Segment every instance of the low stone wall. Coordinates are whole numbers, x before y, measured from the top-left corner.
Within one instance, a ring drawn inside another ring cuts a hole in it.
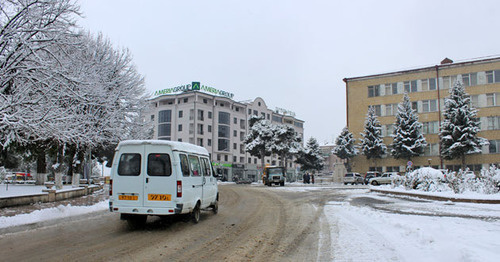
[[[43,193],[28,195],[8,197],[4,197],[0,198],[0,208],[7,207],[15,206],[24,205],[35,203],[53,202],[87,195],[91,194],[96,191],[102,189],[102,185],[92,185],[90,186],[84,186],[72,189],[65,190],[57,192],[56,190],[46,189],[48,190],[43,190]]]

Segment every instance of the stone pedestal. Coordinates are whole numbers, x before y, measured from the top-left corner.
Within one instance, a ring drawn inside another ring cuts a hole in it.
[[[48,201],[51,202],[55,202],[56,200],[56,190],[54,189],[43,189],[42,192],[44,192],[48,193]]]

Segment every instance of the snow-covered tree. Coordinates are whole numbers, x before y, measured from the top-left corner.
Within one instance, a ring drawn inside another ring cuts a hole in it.
[[[387,147],[383,142],[380,122],[378,120],[374,109],[371,105],[368,110],[367,116],[364,125],[364,132],[361,134],[363,138],[361,142],[361,152],[365,155],[367,159],[374,159],[380,158],[386,153]]]
[[[302,148],[302,140],[293,127],[286,125],[275,125],[274,130],[272,146],[272,152],[280,156],[283,163],[284,167],[287,167],[287,159],[292,155],[297,154]]]
[[[412,157],[422,155],[427,144],[424,136],[421,131],[422,125],[418,120],[418,116],[411,106],[411,102],[407,93],[405,93],[402,101],[398,106],[398,111],[396,115],[396,121],[394,127],[393,140],[391,154],[393,156],[397,159],[404,159],[411,160]]]
[[[349,159],[350,159],[358,154],[359,152],[355,144],[355,140],[352,133],[350,132],[349,131],[347,127],[345,127],[337,138],[335,142],[335,146],[333,148],[332,153],[334,154],[341,159],[347,160],[346,161],[346,168],[349,172],[350,170]]]
[[[462,162],[462,167],[465,171],[466,162],[465,159],[466,155],[471,154],[481,153],[481,146],[488,144],[487,140],[477,136],[480,128],[480,121],[476,118],[477,110],[471,106],[470,98],[466,92],[461,79],[457,79],[450,91],[450,96],[445,99],[444,119],[441,125],[440,137],[441,141],[441,153],[444,158],[448,160],[461,158]]]
[[[272,151],[273,140],[274,132],[274,128],[270,121],[264,119],[256,116],[252,116],[249,120],[250,129],[249,133],[246,137],[244,142],[246,145],[246,151],[250,153],[251,156],[258,157],[261,161],[261,167],[264,168],[265,164],[265,157],[271,155]]]
[[[301,165],[301,170],[308,171],[318,171],[322,170],[324,165],[319,144],[315,138],[311,137],[308,141],[305,148],[299,152],[298,157],[295,162]]]

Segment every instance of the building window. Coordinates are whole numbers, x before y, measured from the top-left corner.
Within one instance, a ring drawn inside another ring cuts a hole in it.
[[[418,92],[417,82],[418,81],[414,80],[410,82],[410,91],[413,92]]]
[[[241,129],[245,129],[246,128],[245,121],[246,120],[242,119],[240,121],[240,127]]]
[[[429,144],[425,147],[424,151],[424,155],[427,156],[435,156],[439,155],[439,144],[435,143],[433,144]]]
[[[224,151],[228,152],[230,151],[229,144],[229,139],[220,139],[222,138],[218,139],[218,151]]]
[[[374,85],[376,86],[368,86],[368,97],[373,97],[380,96],[380,86],[378,85]]]
[[[257,158],[254,158],[254,164],[257,164]]]
[[[385,94],[386,96],[391,95],[392,95],[392,88],[391,84],[386,84],[384,85],[385,89]]]
[[[497,106],[498,102],[497,103],[498,95],[497,93],[488,93],[490,94],[486,94],[487,102],[486,106]]]
[[[198,130],[197,131],[198,134],[202,135],[204,134],[204,130],[202,129],[204,129],[204,125],[202,124],[198,124],[197,127]]]
[[[258,116],[258,111],[257,110],[253,110],[253,115]]]
[[[469,73],[465,74],[462,74],[462,80],[464,84],[464,86],[476,86],[477,84],[477,73]]]
[[[184,103],[188,103],[188,98],[184,98]]]
[[[437,121],[433,121],[431,122],[423,122],[422,125],[422,133],[425,134],[437,134],[439,130],[439,126]]]
[[[180,138],[179,137],[178,142],[182,142],[182,139]]]
[[[491,117],[487,117],[487,124],[488,122],[487,130],[496,130],[500,129],[500,116],[489,116]]]
[[[272,121],[275,122],[282,123],[282,117],[277,115],[273,115],[272,117]]]
[[[212,119],[212,112],[210,111],[208,111],[207,114],[208,119]]]
[[[208,100],[207,99],[203,99],[203,103],[207,104],[208,102]]]
[[[396,115],[397,112],[398,104],[388,104],[386,105],[385,106],[385,116],[389,116]]]
[[[155,115],[151,115],[151,121],[155,121],[154,120]]]
[[[237,150],[237,144],[235,143],[233,143],[233,150]]]
[[[416,101],[411,103],[412,109],[416,112],[418,112],[418,102]]]
[[[219,112],[219,118],[218,123],[223,124],[229,125],[230,123],[230,114],[226,112]]]
[[[181,118],[183,117],[183,112],[181,109],[178,113],[178,117]]]
[[[423,100],[422,103],[422,112],[433,112],[437,111],[437,100]]]
[[[240,157],[240,163],[244,163],[244,157]]]
[[[171,132],[171,110],[161,110],[163,111],[159,111],[158,123],[158,137],[159,139],[170,140]]]
[[[240,132],[240,141],[244,141],[245,137],[245,133],[244,132]]]
[[[178,125],[178,131],[181,132],[182,130],[182,124]]]
[[[238,123],[237,119],[238,120],[235,116],[235,118],[233,118],[233,123],[236,124]]]
[[[404,92],[409,93],[410,93],[410,83],[409,81],[405,81],[403,85],[404,85]]]
[[[233,162],[236,163],[237,161],[237,157],[235,156],[233,156]]]
[[[445,89],[449,89],[451,84],[450,76],[445,76],[441,79],[443,79],[443,84],[442,88]]]
[[[382,136],[385,137],[391,137],[389,136],[393,135],[394,130],[394,126],[393,124],[390,124],[382,126]]]
[[[212,146],[212,140],[211,139],[207,139],[207,146]]]
[[[198,120],[203,121],[204,119],[204,111],[202,110],[198,110]]]
[[[230,136],[230,127],[228,126],[223,125],[219,125],[218,136],[219,137],[225,138],[229,138]]]
[[[199,138],[197,139],[198,141],[198,146],[204,147],[203,146],[203,138]]]
[[[500,153],[500,140],[489,140],[489,153]]]
[[[194,109],[190,109],[189,114],[189,120],[194,120]]]
[[[189,134],[194,134],[194,123],[190,123],[189,126]]]
[[[381,105],[375,105],[373,106],[372,106],[375,111],[375,113],[377,116],[381,116]]]
[[[237,137],[237,130],[233,130],[233,136],[236,137]]]
[[[470,100],[472,105],[474,108],[478,108],[479,106],[479,95],[473,95],[469,98],[472,100]]]
[[[207,132],[210,133],[212,132],[212,127],[213,126],[209,125],[207,127]]]
[[[248,109],[248,115],[251,115],[252,111],[252,109]]]
[[[390,84],[392,85],[392,94],[396,94],[400,93],[398,91],[398,85],[399,84],[395,83]]]
[[[494,71],[486,71],[487,84],[488,83],[496,83],[500,82],[500,70],[496,70]]]
[[[220,154],[217,154],[217,161],[220,161],[221,159],[221,158]]]
[[[227,162],[228,162],[228,155],[224,155],[224,161]]]
[[[248,158],[248,164],[251,164],[251,158]]]

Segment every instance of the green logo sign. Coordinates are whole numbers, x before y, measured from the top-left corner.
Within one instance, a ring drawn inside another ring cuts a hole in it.
[[[192,90],[200,90],[200,82],[192,82]]]

